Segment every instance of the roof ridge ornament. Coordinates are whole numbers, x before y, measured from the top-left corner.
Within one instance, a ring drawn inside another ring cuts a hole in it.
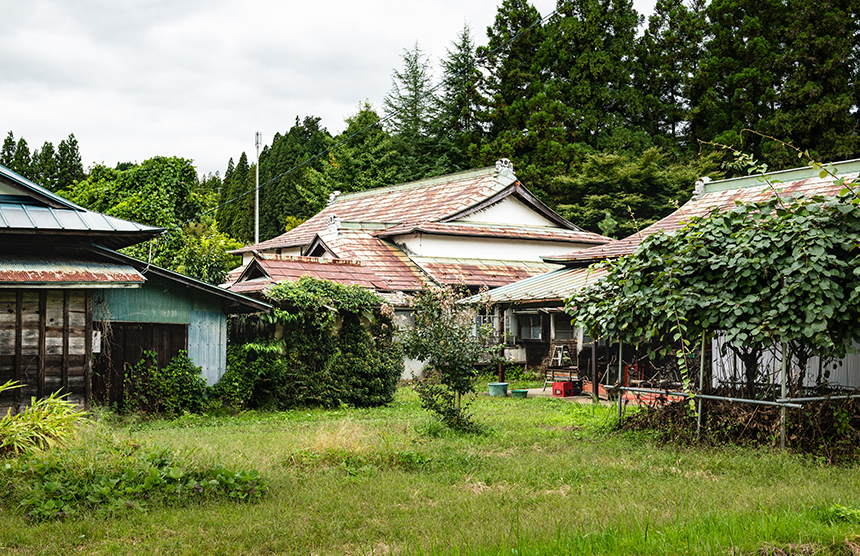
[[[514,173],[513,168],[513,164],[508,158],[501,158],[495,162],[495,168],[497,173],[495,177],[498,182],[504,186],[507,186],[519,180]]]
[[[707,184],[712,181],[710,177],[704,176],[695,181],[694,190],[692,197],[692,200],[697,200],[701,199],[704,195]]]

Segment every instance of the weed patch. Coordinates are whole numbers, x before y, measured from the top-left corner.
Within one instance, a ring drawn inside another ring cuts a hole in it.
[[[0,476],[5,484],[4,495],[6,502],[18,501],[26,519],[36,522],[54,519],[65,519],[90,510],[98,515],[112,515],[129,511],[141,511],[150,506],[181,505],[193,504],[212,499],[257,500],[265,494],[268,488],[256,470],[233,471],[219,464],[204,466],[165,447],[103,438],[93,447],[80,445],[49,451],[32,450],[0,464]]]

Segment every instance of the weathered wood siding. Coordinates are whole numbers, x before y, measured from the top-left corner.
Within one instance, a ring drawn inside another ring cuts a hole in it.
[[[92,352],[92,294],[90,290],[0,289],[0,384],[10,380],[20,381],[23,387],[0,394],[0,409],[29,404],[31,397],[44,397],[58,391],[69,393],[68,400],[88,407],[90,400],[90,383]]]
[[[94,371],[93,383],[94,399],[99,403],[123,403],[124,380],[128,373],[128,369],[144,359],[146,351],[158,353],[155,362],[158,368],[164,368],[181,350],[188,350],[188,326],[183,324],[104,322],[97,322],[96,326],[102,333],[102,351],[94,357]]]

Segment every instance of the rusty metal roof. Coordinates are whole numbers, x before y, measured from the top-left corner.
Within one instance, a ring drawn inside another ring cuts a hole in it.
[[[417,291],[425,288],[426,277],[420,268],[397,245],[358,230],[344,230],[339,233],[337,238],[328,241],[324,244],[341,259],[360,260],[363,267],[372,270],[375,274],[374,283],[377,290],[384,291]]]
[[[411,259],[429,275],[435,281],[441,284],[471,286],[480,287],[484,286],[494,288],[513,283],[523,279],[545,273],[554,267],[553,265],[528,261],[496,261],[480,259],[468,259],[412,256]]]
[[[361,261],[314,257],[266,255],[258,255],[245,269],[239,279],[228,287],[229,291],[240,293],[251,293],[262,292],[265,287],[281,281],[295,281],[305,275],[338,282],[347,285],[356,285],[370,289],[375,289],[376,273],[371,269],[363,266]]]
[[[511,239],[521,239],[590,244],[604,244],[613,240],[595,233],[582,230],[562,229],[545,227],[507,226],[498,226],[483,224],[449,223],[424,222],[416,224],[403,224],[381,231],[373,233],[378,237],[392,237],[412,233],[419,233]]]
[[[552,257],[543,257],[546,261],[567,264],[588,264],[595,261],[616,258],[634,252],[644,238],[659,231],[672,231],[683,227],[692,217],[705,215],[715,208],[723,211],[731,209],[739,202],[747,203],[764,201],[774,196],[777,192],[781,196],[811,196],[818,195],[831,196],[836,194],[844,187],[843,182],[835,183],[833,177],[820,178],[818,170],[809,167],[789,170],[770,174],[771,179],[781,182],[775,184],[776,192],[758,176],[746,177],[715,181],[705,184],[703,194],[687,202],[680,209],[636,234],[607,244]],[[835,164],[841,178],[845,180],[857,180],[860,175],[860,161],[849,161]]]
[[[510,183],[508,176],[500,176],[494,168],[485,168],[402,184],[341,195],[320,212],[299,226],[278,237],[233,251],[237,253],[271,250],[308,245],[317,234],[324,234],[328,229],[330,218],[336,218],[346,227],[374,230],[385,230],[403,224],[416,225],[442,221],[465,216],[499,202],[508,196],[513,195],[557,224],[559,228],[580,232],[583,243],[607,242],[609,238],[585,232],[552,211],[537,199],[518,182]]]
[[[576,268],[566,267],[557,269],[471,297],[466,300],[471,302],[486,301],[493,303],[542,304],[559,304],[574,293],[595,282],[606,275],[607,271],[603,268]]]
[[[145,282],[144,276],[133,267],[126,264],[88,260],[70,257],[27,255],[5,255],[0,255],[0,288],[25,286],[29,287],[48,286],[79,287],[138,287]]]

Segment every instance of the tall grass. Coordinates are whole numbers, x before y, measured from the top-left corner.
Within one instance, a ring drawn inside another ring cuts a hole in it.
[[[46,398],[40,399],[32,398],[30,405],[21,412],[12,414],[10,409],[0,421],[0,456],[10,453],[16,454],[33,447],[46,448],[54,446],[71,435],[77,426],[87,415],[65,399],[65,395],[55,392]],[[21,387],[16,381],[9,381],[0,386],[0,395],[5,391]]]
[[[101,423],[101,432],[129,442],[153,442],[190,455],[202,467],[219,461],[228,467],[256,468],[269,486],[271,495],[250,506],[219,502],[183,507],[158,507],[101,520],[95,513],[62,523],[24,524],[20,511],[8,502],[0,512],[0,552],[28,554],[118,554],[141,553],[182,554],[724,554],[789,553],[792,546],[828,554],[851,554],[849,544],[860,527],[860,467],[825,467],[811,459],[766,450],[754,451],[731,448],[680,449],[656,445],[648,437],[608,433],[614,409],[547,399],[479,398],[473,409],[491,431],[481,436],[456,434],[439,427],[420,410],[413,393],[401,389],[392,405],[383,408],[250,413],[221,418],[197,416],[168,421]]]

